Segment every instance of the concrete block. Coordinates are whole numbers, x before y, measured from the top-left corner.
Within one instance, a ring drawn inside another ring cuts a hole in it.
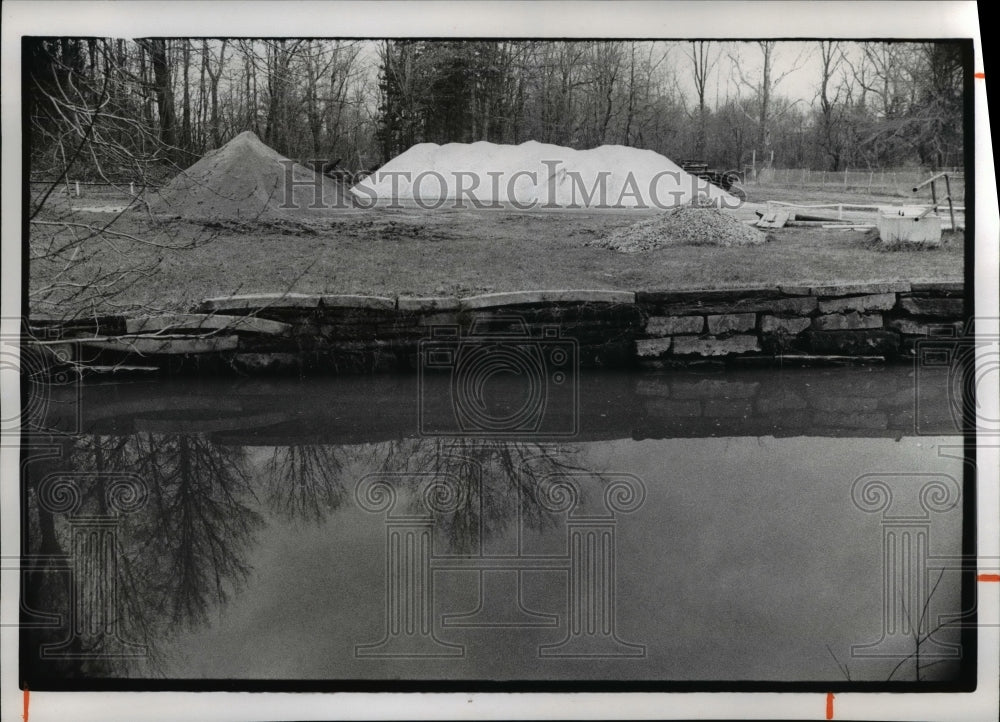
[[[903,318],[894,318],[887,321],[887,327],[909,335],[955,337],[962,331],[962,322],[932,322]]]
[[[860,296],[847,297],[824,300],[819,300],[818,305],[819,312],[826,314],[853,311],[865,312],[870,311],[890,310],[896,305],[896,293],[885,293]]]
[[[964,314],[964,298],[941,298],[908,296],[900,299],[900,304],[902,309],[914,315],[940,317],[956,319],[962,318]]]
[[[870,314],[861,314],[857,312],[850,312],[845,314],[833,314],[821,316],[812,319],[812,327],[816,330],[821,331],[867,329],[881,328],[883,324],[882,315],[878,313]]]
[[[707,317],[707,326],[710,334],[721,334],[736,331],[746,331],[753,330],[756,324],[756,314],[752,313],[738,313],[734,314],[711,315]]]
[[[767,315],[762,318],[762,333],[778,333],[792,335],[796,335],[807,329],[811,324],[811,318],[805,317],[785,318]]]
[[[666,336],[678,334],[701,334],[704,329],[705,322],[703,317],[699,315],[693,316],[651,316],[646,323],[646,333],[651,336]]]
[[[811,353],[825,355],[836,355],[851,358],[862,356],[895,354],[899,348],[899,335],[893,331],[880,329],[854,330],[814,332],[809,333],[809,344]]]
[[[759,341],[756,335],[737,335],[722,339],[709,337],[678,336],[674,338],[673,353],[679,355],[720,356],[760,351]]]
[[[636,341],[636,353],[641,358],[656,358],[666,353],[671,349],[672,339],[668,337],[669,338],[645,339]]]

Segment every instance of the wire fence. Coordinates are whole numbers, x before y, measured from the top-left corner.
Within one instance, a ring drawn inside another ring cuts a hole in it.
[[[763,186],[787,186],[805,188],[809,187],[844,190],[907,197],[912,197],[914,188],[936,174],[926,170],[916,169],[890,169],[872,170],[850,169],[838,171],[822,171],[806,169],[783,169],[767,168],[758,171],[754,180],[752,172],[746,174],[747,182]],[[947,173],[951,197],[955,203],[965,203],[965,187],[964,168],[950,168],[937,171]],[[944,178],[937,180],[935,190],[938,200],[943,200],[948,194]],[[921,188],[920,195],[930,197],[930,187]]]
[[[913,189],[935,174],[925,170],[915,169],[902,169],[822,171],[801,168],[770,168],[758,169],[755,178],[752,169],[747,167],[743,174],[746,184],[761,186],[834,189],[878,195],[887,195],[914,198]],[[157,184],[143,184],[126,180],[116,183],[63,179],[59,184],[61,193],[73,197],[120,194],[124,192],[132,195],[145,189],[154,190],[161,186]],[[947,185],[943,178],[936,181],[934,192],[938,201],[945,201],[950,187],[950,195],[954,203],[962,204],[965,200],[965,181],[963,168],[951,168],[937,171],[948,175]],[[28,181],[34,194],[42,187],[52,183],[52,179],[36,179]],[[918,191],[921,198],[931,199],[931,190],[929,186]]]

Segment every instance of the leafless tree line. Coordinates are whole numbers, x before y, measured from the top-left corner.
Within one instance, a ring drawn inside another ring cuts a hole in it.
[[[100,103],[117,117],[115,142],[100,141],[76,162],[132,177],[137,162],[163,173],[187,165],[238,133],[250,129],[279,152],[302,161],[320,159],[353,171],[375,166],[418,142],[541,141],[581,148],[610,143],[654,149],[674,159],[699,158],[717,165],[740,167],[753,159],[781,166],[832,170],[912,164],[931,168],[961,164],[963,58],[959,44],[820,41],[789,46],[779,41],[512,41],[157,39],[58,38],[29,41],[26,51],[33,97],[34,171],[49,178],[69,160],[53,136],[64,132],[66,88],[88,88],[84,103]],[[789,74],[812,73],[813,98],[787,95]]]

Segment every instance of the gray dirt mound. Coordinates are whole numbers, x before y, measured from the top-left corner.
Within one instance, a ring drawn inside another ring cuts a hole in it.
[[[642,252],[677,245],[705,245],[730,246],[757,245],[766,242],[765,234],[713,208],[684,206],[632,225],[617,229],[603,238],[586,244],[626,253]]]
[[[253,132],[245,131],[223,146],[210,152],[149,198],[149,206],[152,213],[176,216],[187,219],[221,221],[249,221],[279,218],[292,219],[352,207],[353,203],[340,183],[286,158],[259,140]]]

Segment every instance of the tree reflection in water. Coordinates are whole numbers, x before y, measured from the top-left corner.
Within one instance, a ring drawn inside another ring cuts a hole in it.
[[[116,518],[116,562],[113,566],[115,594],[89,600],[91,604],[116,605],[103,614],[118,621],[117,640],[147,648],[140,657],[116,656],[105,633],[74,637],[75,659],[39,659],[42,646],[67,639],[66,622],[73,611],[73,582],[66,573],[52,574],[41,561],[25,580],[25,606],[38,612],[63,614],[61,627],[27,630],[29,668],[46,678],[157,676],[163,668],[162,648],[181,630],[201,627],[246,585],[253,570],[250,558],[267,515],[284,523],[321,523],[350,500],[355,483],[367,472],[397,472],[400,485],[418,485],[419,474],[451,475],[464,485],[461,505],[436,518],[437,529],[453,553],[476,552],[490,536],[501,533],[519,518],[526,527],[543,528],[556,520],[538,495],[540,480],[553,473],[582,470],[573,463],[577,450],[563,445],[479,438],[401,439],[357,446],[295,445],[273,447],[268,459],[253,463],[246,447],[222,445],[203,434],[138,433],[124,436],[82,436],[64,444],[62,458],[28,463],[25,474],[28,503],[25,522],[29,554],[66,557],[73,548],[73,519],[82,516]],[[80,500],[72,511],[60,513],[39,502],[38,484],[55,473],[72,479]],[[142,484],[143,503],[126,515],[108,507],[108,480],[124,472]]]
[[[158,644],[181,628],[204,624],[212,607],[221,606],[245,581],[252,569],[247,561],[248,548],[264,519],[253,507],[256,500],[246,468],[243,449],[216,445],[203,435],[136,434],[129,436],[81,436],[58,461],[27,468],[25,482],[34,495],[27,521],[30,555],[65,555],[74,548],[73,527],[82,517],[115,518],[113,559],[98,559],[105,567],[92,573],[96,576],[111,573],[113,578],[67,580],[67,574],[40,573],[47,581],[26,580],[26,595],[35,610],[60,613],[64,622],[60,628],[38,630],[27,657],[29,662],[39,664],[44,645],[64,640],[69,633],[66,622],[90,624],[79,615],[115,620],[116,630],[100,629],[89,635],[72,635],[72,654],[46,663],[43,674],[62,676],[126,676],[156,672],[161,666]],[[144,503],[131,513],[116,515],[108,505],[108,480],[125,471],[139,482]],[[66,479],[63,494],[75,494],[79,500],[66,514],[40,501],[38,485],[48,478]],[[142,653],[116,647],[120,641],[146,646]],[[74,585],[92,595],[86,600],[75,599]]]
[[[263,522],[260,513],[252,508],[258,502],[246,467],[244,448],[215,445],[207,437],[199,435],[160,436],[148,434],[135,437],[136,459],[133,468],[150,487],[150,502],[147,507],[148,516],[136,529],[134,538],[146,551],[150,576],[143,580],[156,591],[157,608],[168,613],[172,624],[193,625],[204,621],[211,605],[224,604],[230,595],[241,587],[252,570],[246,560],[248,547]]]
[[[301,520],[319,523],[325,520],[330,512],[340,507],[345,497],[344,474],[345,455],[343,446],[292,445],[275,448],[264,469],[263,476],[266,500],[270,509],[278,516],[289,521]]]
[[[599,479],[601,474],[572,463],[580,451],[568,445],[470,437],[436,439],[413,439],[393,443],[393,448],[386,450],[377,471],[386,472],[410,472],[455,477],[464,485],[458,506],[448,513],[436,515],[436,530],[445,538],[452,553],[473,553],[491,537],[504,531],[519,518],[525,526],[538,529],[555,524],[555,516],[539,495],[542,479],[553,474],[584,471]],[[421,477],[401,477],[401,479],[415,488]]]

